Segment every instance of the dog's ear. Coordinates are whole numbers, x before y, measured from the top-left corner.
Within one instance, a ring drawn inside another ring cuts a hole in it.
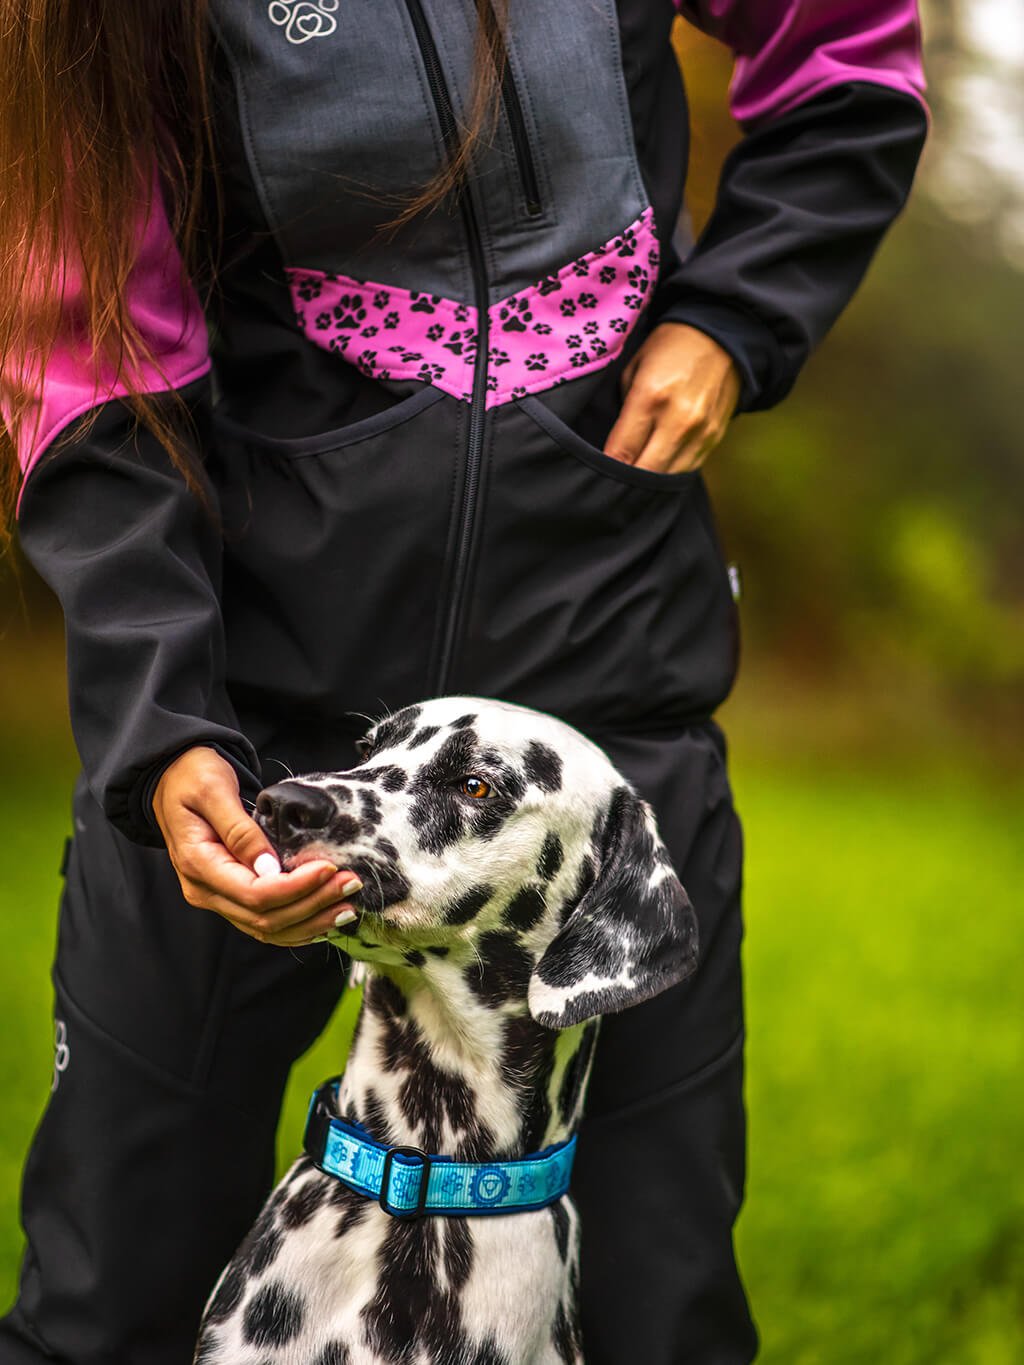
[[[615,789],[605,820],[596,875],[535,967],[529,983],[528,1002],[532,1016],[546,1027],[560,1030],[601,1014],[618,1012],[650,998],[693,973],[697,960],[697,920],[689,898],[674,872],[667,851],[660,838],[651,808],[628,786]]]

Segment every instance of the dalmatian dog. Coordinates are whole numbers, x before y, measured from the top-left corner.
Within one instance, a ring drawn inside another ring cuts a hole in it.
[[[368,966],[363,1003],[344,1076],[327,1101],[336,1118],[381,1144],[398,1145],[468,1163],[500,1163],[565,1144],[577,1129],[600,1016],[640,1003],[689,975],[696,965],[696,917],[660,839],[652,813],[601,750],[560,720],[516,705],[448,696],[398,711],[374,726],[361,743],[362,763],[348,771],[304,775],[266,788],[257,801],[257,816],[286,868],[325,855],[361,877],[357,918],[329,937]],[[293,1164],[217,1284],[204,1314],[195,1361],[204,1365],[568,1365],[583,1359],[576,1305],[578,1218],[568,1194],[529,1212],[401,1217],[303,1155]]]

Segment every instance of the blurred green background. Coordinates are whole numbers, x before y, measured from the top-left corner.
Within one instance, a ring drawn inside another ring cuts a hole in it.
[[[739,420],[708,468],[724,542],[742,570],[745,657],[740,684],[720,716],[731,736],[734,783],[747,834],[749,1196],[737,1238],[768,1365],[1007,1365],[1024,1360],[1024,1001],[1024,516],[1024,11],[1015,0],[932,0],[924,6],[933,131],[911,207],[889,237],[861,291],[784,406]],[[0,894],[6,949],[1,967],[0,1300],[12,1293],[20,1247],[15,1206],[21,1158],[51,1081],[52,1053],[48,967],[74,757],[66,723],[61,626],[44,588],[0,564],[0,801],[8,854]],[[721,159],[736,134],[725,112],[728,55],[681,27],[680,38],[697,123],[689,208],[697,226],[706,216]],[[353,1000],[296,1075],[281,1133],[282,1156],[296,1149],[308,1089],[340,1064]]]

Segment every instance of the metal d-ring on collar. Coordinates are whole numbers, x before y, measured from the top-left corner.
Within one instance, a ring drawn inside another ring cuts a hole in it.
[[[508,1161],[463,1162],[407,1145],[391,1145],[377,1142],[361,1128],[338,1117],[336,1102],[340,1080],[340,1076],[323,1083],[312,1095],[303,1146],[316,1166],[357,1192],[378,1201],[382,1209],[392,1217],[411,1218],[427,1215],[469,1216],[527,1211],[545,1207],[567,1194],[576,1145],[576,1136],[536,1153]]]

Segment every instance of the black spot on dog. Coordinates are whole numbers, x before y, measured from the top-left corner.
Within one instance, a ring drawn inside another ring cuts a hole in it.
[[[443,1252],[444,1266],[448,1282],[455,1291],[461,1290],[470,1277],[473,1261],[473,1247],[467,1219],[445,1218],[443,1222],[444,1230]]]
[[[492,778],[494,785],[500,788],[503,795],[517,802],[521,800],[526,792],[526,783],[517,769],[508,764],[502,754],[497,749],[483,748],[479,754],[480,763]]]
[[[528,1014],[512,1016],[504,1021],[501,1055],[501,1074],[506,1083],[524,1091],[533,1088],[535,1076],[543,1060],[554,1046],[555,1035],[534,1020]]]
[[[546,900],[538,887],[528,885],[519,889],[504,912],[504,920],[507,925],[520,931],[525,932],[535,927],[543,916],[546,909]]]
[[[409,967],[420,968],[425,964],[426,960],[425,954],[419,950],[409,950],[404,955],[404,960]]]
[[[546,792],[552,793],[561,789],[563,767],[561,758],[553,748],[538,741],[533,741],[528,745],[524,758],[524,766],[527,778]]]
[[[597,1026],[591,1023],[584,1031],[578,1047],[566,1067],[559,1090],[559,1112],[564,1123],[568,1123],[575,1117],[578,1105],[586,1079],[597,1036]]]
[[[558,1035],[551,1033],[552,1044],[541,1056],[534,1073],[532,1087],[524,1098],[520,1135],[520,1151],[531,1152],[540,1150],[551,1121],[552,1113],[548,1095],[550,1080],[554,1070],[555,1058],[554,1038]]]
[[[588,854],[583,856],[579,869],[574,890],[565,900],[559,912],[560,923],[564,925],[565,921],[595,883],[597,874],[595,864]]]
[[[351,842],[358,836],[361,830],[360,822],[355,816],[343,811],[332,819],[328,833],[331,841],[340,844]]]
[[[456,730],[465,729],[475,724],[478,716],[474,713],[468,713],[454,720],[449,723],[449,728]]]
[[[286,1228],[294,1229],[304,1225],[309,1221],[325,1200],[329,1188],[322,1177],[317,1176],[312,1178],[288,1198],[281,1210],[281,1222]]]
[[[574,1365],[576,1354],[573,1329],[564,1304],[560,1304],[552,1329],[552,1343],[561,1361],[566,1365]]]
[[[260,1290],[247,1305],[243,1321],[243,1336],[246,1343],[260,1348],[282,1346],[295,1338],[303,1327],[304,1313],[302,1300],[279,1283],[274,1282]]]
[[[363,1221],[373,1207],[372,1201],[338,1180],[331,1180],[329,1199],[330,1208],[341,1210],[341,1215],[335,1226],[334,1237],[340,1238]]]
[[[407,780],[407,774],[402,768],[395,765],[389,765],[379,771],[379,780],[385,791],[393,793],[403,790]]]
[[[306,1155],[301,1155],[293,1164],[272,1197],[271,1203],[282,1203],[285,1196],[287,1187],[293,1184],[312,1168],[312,1160]]]
[[[553,1220],[555,1240],[560,1259],[565,1262],[568,1254],[570,1227],[570,1217],[562,1201],[559,1200],[549,1206]]]
[[[426,949],[429,953],[437,957],[442,958],[448,955],[450,951],[449,946],[433,946]]]
[[[374,753],[401,745],[413,735],[421,712],[419,706],[411,706],[402,709],[382,721],[376,728],[372,743]]]
[[[349,1365],[350,1355],[348,1347],[345,1343],[336,1341],[325,1346],[321,1352],[310,1365]]]
[[[439,732],[440,727],[436,726],[425,726],[417,731],[409,742],[408,748],[415,748],[427,742]]]
[[[405,1016],[407,1007],[406,998],[399,986],[389,977],[380,972],[375,972],[368,981],[365,990],[365,1006],[374,1012],[397,1017]]]
[[[421,1060],[407,1076],[400,1089],[398,1097],[402,1112],[407,1121],[422,1131],[422,1145],[436,1152],[441,1144],[441,1121],[445,1116],[454,1130],[464,1132],[471,1131],[476,1125],[476,1114],[472,1088],[461,1077],[437,1068],[429,1059],[427,1049],[423,1046]]]
[[[192,1365],[212,1365],[219,1351],[219,1341],[216,1335],[208,1335],[204,1332],[193,1360]]]
[[[363,1116],[361,1122],[371,1136],[380,1143],[390,1143],[392,1139],[390,1127],[387,1120],[386,1109],[381,1099],[374,1090],[369,1089],[366,1094],[363,1105]]]
[[[471,888],[456,901],[448,905],[443,912],[445,923],[452,925],[466,924],[477,915],[494,895],[494,887],[484,884],[480,884]]]
[[[489,1336],[480,1346],[472,1358],[471,1365],[508,1365],[508,1356],[500,1350],[494,1338]]]
[[[329,787],[330,794],[340,803],[351,804],[354,799],[354,795],[351,788],[340,784],[334,784]]]
[[[428,1358],[453,1362],[465,1359],[466,1355],[458,1296],[449,1289],[440,1287],[438,1272],[438,1236],[425,1236],[421,1225],[395,1219],[390,1222],[379,1259],[380,1272],[375,1296],[362,1312],[369,1347],[389,1365],[399,1365],[409,1360],[409,1344],[415,1342]]]
[[[473,803],[468,809],[470,828],[476,838],[485,841],[495,837],[518,806],[518,800],[504,794]]]
[[[399,853],[397,847],[388,839],[380,836],[375,842],[374,848],[384,857],[397,863],[399,859]]]
[[[495,1009],[514,996],[525,996],[534,959],[522,946],[514,935],[493,931],[482,936],[478,944],[478,957],[466,969],[464,975],[468,986],[484,1004]]]
[[[455,730],[447,736],[434,755],[420,766],[408,786],[412,800],[409,818],[418,835],[420,846],[438,856],[464,835],[468,818],[479,819],[481,812],[503,804],[500,798],[490,798],[484,801],[469,801],[459,790],[460,780],[475,769],[476,734],[471,728]]]
[[[382,813],[380,798],[372,789],[364,788],[359,792],[362,817],[362,828],[360,832],[367,833],[373,832],[379,823]]]
[[[207,1311],[205,1321],[211,1324],[222,1322],[228,1319],[241,1302],[249,1276],[247,1265],[237,1258],[228,1268]]]
[[[546,837],[539,856],[537,867],[537,874],[542,880],[547,881],[551,880],[561,868],[564,858],[564,850],[560,837],[553,830]]]
[[[358,857],[351,860],[351,871],[355,873],[363,884],[363,889],[358,893],[360,904],[367,910],[380,912],[407,899],[410,892],[410,885],[401,870],[393,862],[382,862],[366,857]],[[379,946],[360,936],[366,947]]]
[[[253,1249],[249,1268],[252,1275],[260,1275],[268,1269],[276,1258],[284,1239],[284,1235],[280,1228],[271,1228],[264,1235],[260,1237]]]

